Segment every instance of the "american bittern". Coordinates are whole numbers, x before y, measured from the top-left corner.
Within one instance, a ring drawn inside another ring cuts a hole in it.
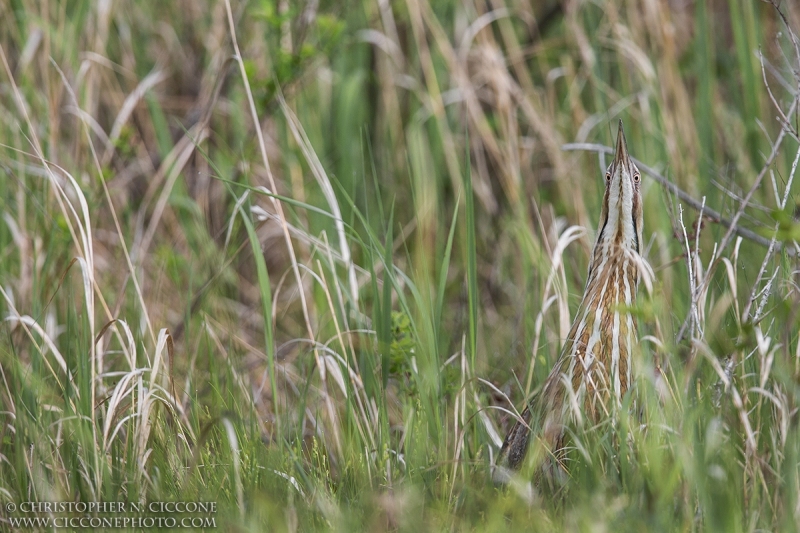
[[[640,248],[643,220],[640,188],[641,174],[629,156],[622,124],[620,120],[615,155],[605,175],[605,189],[597,238],[593,251],[583,298],[559,358],[550,373],[539,395],[522,413],[523,423],[518,421],[508,434],[502,446],[497,465],[514,470],[519,468],[528,451],[532,418],[543,442],[556,459],[563,457],[565,425],[572,419],[576,403],[595,422],[608,415],[611,401],[619,405],[631,382],[631,349],[636,330],[636,320],[626,311],[635,301],[640,272]],[[495,478],[499,480],[506,476],[495,470]]]

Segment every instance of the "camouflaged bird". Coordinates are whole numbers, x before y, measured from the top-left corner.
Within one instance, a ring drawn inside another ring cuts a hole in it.
[[[634,304],[640,275],[643,216],[640,186],[641,174],[629,156],[622,124],[620,120],[614,159],[605,173],[605,186],[597,237],[590,262],[584,295],[558,360],[551,371],[540,393],[525,409],[522,415],[523,423],[518,421],[505,438],[496,464],[495,479],[501,481],[522,465],[528,451],[532,429],[559,463],[563,458],[565,426],[574,419],[576,407],[596,423],[606,417],[613,410],[612,401],[618,406],[631,383],[631,352],[637,328],[635,320],[627,310]]]

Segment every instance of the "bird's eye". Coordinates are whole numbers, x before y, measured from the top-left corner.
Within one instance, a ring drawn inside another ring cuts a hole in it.
[[[639,183],[641,178],[640,174],[639,172],[635,172],[633,175],[633,178],[635,183]]]
[[[608,171],[605,175],[606,182],[611,182],[611,173],[609,172]]]

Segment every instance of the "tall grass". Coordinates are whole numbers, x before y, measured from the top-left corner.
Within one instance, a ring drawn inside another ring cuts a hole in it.
[[[0,499],[4,504],[31,501],[216,501],[215,526],[229,530],[722,530],[795,530],[800,512],[798,406],[800,369],[797,186],[800,10],[790,1],[779,6],[747,0],[695,2],[446,2],[300,2],[48,3],[20,0],[0,6],[0,199],[0,307],[4,321],[0,352]],[[585,421],[570,428],[569,475],[562,485],[492,485],[488,468],[525,398],[536,393],[560,351],[582,291],[600,206],[605,153],[561,150],[569,142],[611,145],[616,118],[624,119],[631,154],[654,170],[644,182],[645,259],[652,272],[639,289],[636,385],[619,412],[595,427]],[[659,186],[653,175],[662,174],[696,200],[688,204]],[[4,505],[0,521],[22,516]]]

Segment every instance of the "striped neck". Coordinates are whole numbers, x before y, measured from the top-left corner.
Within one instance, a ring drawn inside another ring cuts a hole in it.
[[[599,416],[605,408],[608,398],[612,397],[619,402],[631,383],[630,356],[636,329],[635,321],[628,311],[635,301],[639,275],[636,258],[626,253],[616,253],[605,257],[594,273],[588,284],[565,349],[567,373],[572,379],[573,391],[585,393],[584,400],[586,411]]]
[[[583,300],[576,316],[556,370],[550,375],[554,379],[546,386],[553,387],[554,402],[564,400],[557,390],[556,380],[565,373],[574,392],[583,397],[585,411],[596,418],[607,412],[609,405],[607,400],[613,397],[618,404],[631,382],[630,357],[637,325],[628,310],[635,302],[639,278],[639,252],[642,239],[642,205],[640,189],[641,173],[629,157],[621,121],[615,156],[605,175],[605,187],[597,238],[591,258]]]

